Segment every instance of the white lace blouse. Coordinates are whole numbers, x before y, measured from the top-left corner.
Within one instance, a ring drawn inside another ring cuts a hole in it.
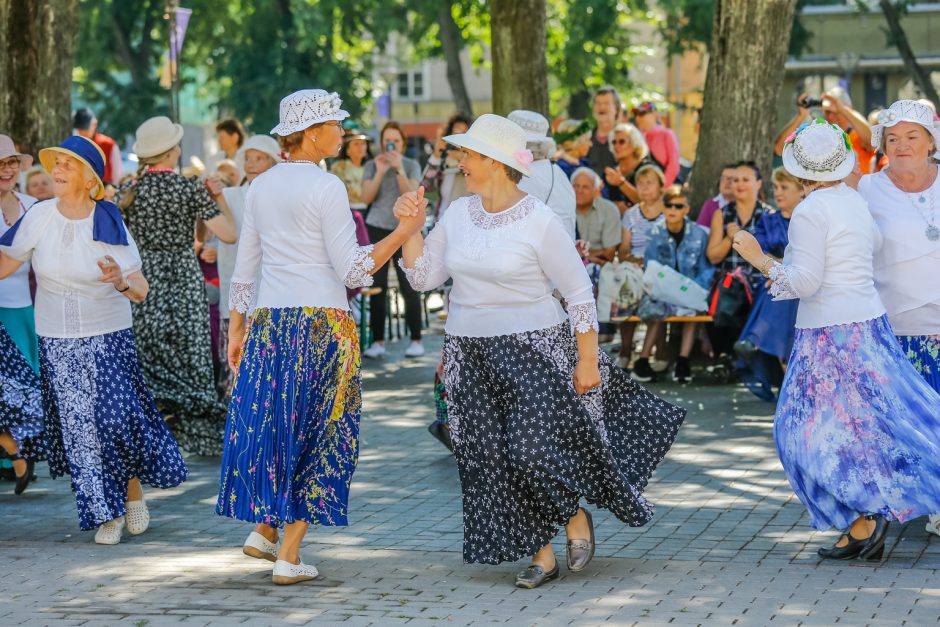
[[[109,283],[99,282],[102,274],[96,262],[109,254],[121,267],[125,277],[142,268],[140,255],[131,233],[127,230],[128,246],[113,245],[93,240],[93,213],[85,219],[75,220],[67,218],[59,212],[57,198],[34,204],[21,222],[11,247],[1,247],[4,253],[19,261],[31,261],[37,280],[35,311],[36,331],[39,336],[58,338],[75,338],[96,336],[132,327],[131,303]]]
[[[844,184],[833,187],[815,190],[794,209],[789,228],[789,243],[786,249],[783,264],[775,264],[769,270],[769,277],[773,282],[769,290],[775,300],[800,298],[796,323],[796,328],[816,328],[871,320],[886,313],[875,287],[873,273],[873,254],[881,245],[881,236],[864,200],[857,192]]]
[[[591,282],[572,241],[559,219],[544,203],[529,194],[513,207],[498,213],[486,213],[478,195],[454,200],[442,219],[427,237],[423,254],[416,260],[414,268],[404,268],[412,287],[420,291],[435,289],[452,277],[446,333],[460,336],[489,337],[548,328],[569,319],[574,331],[582,333],[597,329],[597,312]],[[553,294],[556,287],[568,305],[568,315]]]
[[[259,176],[252,182],[245,200],[245,210],[229,297],[231,309],[245,314],[250,308],[323,307],[349,310],[345,287],[361,287],[371,285],[374,262],[370,254],[372,247],[358,247],[346,187],[339,178],[310,163],[282,162]]]

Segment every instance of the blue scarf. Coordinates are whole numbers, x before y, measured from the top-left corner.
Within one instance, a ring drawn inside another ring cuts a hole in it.
[[[119,208],[113,203],[106,201],[100,200],[95,202],[95,206],[93,218],[93,240],[108,244],[125,246],[129,244]],[[17,231],[26,213],[0,238],[0,246],[12,246]]]

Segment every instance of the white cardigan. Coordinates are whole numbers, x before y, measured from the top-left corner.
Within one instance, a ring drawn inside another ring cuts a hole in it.
[[[873,274],[873,253],[881,244],[881,236],[864,200],[857,192],[844,184],[815,190],[795,208],[789,226],[789,244],[785,251],[784,262],[771,267],[769,274],[773,284],[769,290],[776,300],[800,298],[796,323],[796,328],[816,328],[871,320],[885,314],[885,309],[875,288]]]

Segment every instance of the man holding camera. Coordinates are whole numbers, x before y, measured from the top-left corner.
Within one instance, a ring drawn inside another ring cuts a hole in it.
[[[821,98],[814,98],[805,93],[799,95],[796,102],[798,110],[796,115],[777,136],[774,147],[776,155],[781,156],[785,141],[800,125],[813,119],[811,109],[820,108],[826,121],[837,125],[847,133],[857,157],[858,166],[862,174],[870,174],[872,158],[874,154],[871,148],[871,130],[866,118],[852,107],[851,96],[841,87],[837,86],[829,90]]]

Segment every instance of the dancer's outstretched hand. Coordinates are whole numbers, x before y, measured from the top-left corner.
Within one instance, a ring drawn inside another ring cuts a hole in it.
[[[601,379],[597,360],[587,361],[580,359],[577,364],[574,372],[573,379],[575,390],[578,395],[582,395],[594,388],[600,386]]]

